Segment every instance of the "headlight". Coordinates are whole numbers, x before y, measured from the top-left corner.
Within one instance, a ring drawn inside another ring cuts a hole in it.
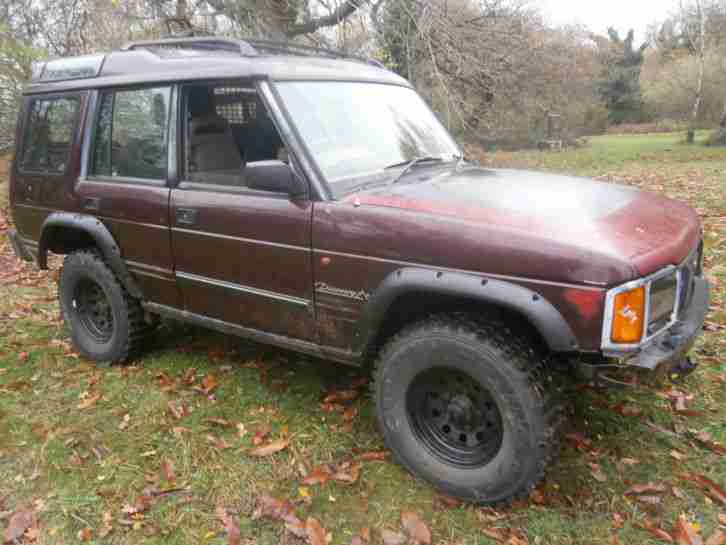
[[[602,341],[603,350],[621,351],[635,349],[674,323],[677,311],[680,273],[675,267],[671,266],[652,275],[612,289],[607,293]]]
[[[646,304],[645,287],[640,287],[619,293],[615,296],[613,306],[613,315],[611,333],[611,340],[615,343],[635,343],[640,341],[643,335],[643,326],[645,319]]]

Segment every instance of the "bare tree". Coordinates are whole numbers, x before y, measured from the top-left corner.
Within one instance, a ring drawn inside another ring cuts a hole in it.
[[[698,74],[696,84],[695,96],[689,128],[687,134],[687,142],[692,145],[695,141],[695,132],[697,128],[700,109],[703,96],[704,74],[706,50],[706,16],[702,0],[694,0],[695,6],[695,17],[697,24],[697,29],[695,32],[687,22],[683,24],[685,37],[689,42],[691,49],[695,51],[698,61]],[[685,9],[682,0],[679,7],[684,17],[689,17],[689,11]]]

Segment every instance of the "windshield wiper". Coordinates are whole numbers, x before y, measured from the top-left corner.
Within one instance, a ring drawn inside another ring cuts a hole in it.
[[[401,162],[387,166],[386,169],[389,169],[403,166],[404,167],[400,173],[391,181],[389,185],[392,185],[396,183],[401,179],[416,165],[425,162],[441,162],[444,160],[440,157],[434,156],[419,156],[421,157],[416,157],[408,161]]]

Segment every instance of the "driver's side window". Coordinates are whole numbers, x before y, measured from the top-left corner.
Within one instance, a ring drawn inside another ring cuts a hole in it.
[[[183,87],[184,129],[184,179],[190,182],[231,187],[248,188],[246,173],[249,164],[261,161],[278,160],[287,162],[287,153],[277,130],[255,88],[240,82],[233,83],[195,84]]]
[[[102,93],[97,117],[90,174],[123,178],[162,180],[166,178],[167,164],[167,141],[170,99],[170,87],[111,91]]]

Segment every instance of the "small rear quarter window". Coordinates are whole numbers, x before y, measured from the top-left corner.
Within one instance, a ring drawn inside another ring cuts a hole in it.
[[[21,170],[27,171],[63,174],[67,169],[70,160],[73,137],[78,117],[80,100],[77,96],[67,97],[36,98],[31,101],[24,133],[20,166]]]

